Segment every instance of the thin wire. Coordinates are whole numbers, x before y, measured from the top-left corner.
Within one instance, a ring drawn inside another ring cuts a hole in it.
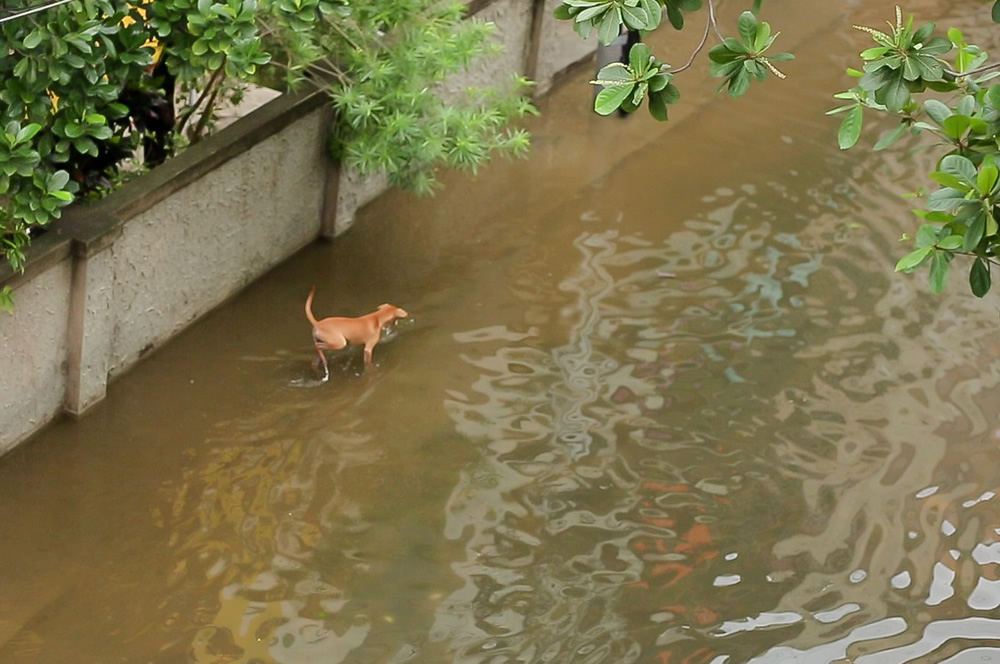
[[[0,24],[19,18],[63,5],[67,4],[74,0],[57,0],[46,5],[43,5],[13,14],[9,16],[0,19]]]

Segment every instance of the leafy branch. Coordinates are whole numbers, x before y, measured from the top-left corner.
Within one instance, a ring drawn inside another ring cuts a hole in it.
[[[632,46],[625,61],[604,66],[591,83],[602,87],[595,99],[595,111],[604,116],[616,111],[635,112],[647,99],[649,111],[658,121],[668,120],[667,107],[679,100],[679,91],[673,83],[673,76],[689,69],[707,44],[709,35],[713,30],[720,43],[709,50],[712,75],[725,79],[719,90],[727,86],[730,96],[743,95],[752,80],[764,80],[769,72],[781,79],[786,76],[774,66],[773,62],[793,59],[793,55],[786,53],[767,54],[778,34],[771,34],[770,25],[756,18],[763,0],[755,0],[752,10],[743,12],[738,21],[738,38],[723,37],[716,20],[714,0],[706,0],[708,14],[701,40],[684,65],[673,69],[653,56],[649,46],[641,42]],[[684,29],[686,14],[702,8],[702,0],[563,0],[554,13],[556,18],[571,21],[575,30],[585,39],[596,29],[600,43],[610,45],[625,31],[642,33],[658,29],[665,14],[673,29]]]
[[[828,114],[846,113],[838,132],[838,142],[843,150],[855,146],[862,132],[864,110],[896,117],[899,123],[876,141],[874,150],[885,149],[907,136],[929,135],[943,152],[929,177],[938,187],[925,196],[922,188],[915,196],[924,199],[925,209],[914,211],[924,222],[915,236],[915,248],[896,263],[896,271],[909,273],[928,265],[931,291],[939,294],[945,288],[954,259],[958,256],[972,258],[968,276],[971,293],[983,298],[992,286],[991,266],[1000,266],[1000,226],[1000,178],[998,136],[1000,132],[1000,84],[994,83],[1000,63],[988,63],[988,54],[976,45],[967,43],[959,29],[949,28],[946,37],[934,36],[935,24],[926,23],[915,29],[912,15],[904,23],[901,9],[896,7],[895,20],[886,32],[863,26],[854,26],[870,35],[876,45],[861,52],[862,70],[849,69],[847,74],[859,80],[855,87],[834,96],[851,102],[831,110]],[[1000,22],[1000,1],[993,5],[993,19]],[[917,96],[930,92],[941,93],[919,101]],[[954,51],[952,62],[944,58]]]

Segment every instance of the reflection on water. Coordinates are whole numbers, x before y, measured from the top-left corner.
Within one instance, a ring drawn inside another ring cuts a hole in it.
[[[117,383],[104,406],[82,422],[60,424],[0,461],[0,563],[8,577],[0,588],[0,661],[13,663],[110,662],[170,664],[505,663],[968,662],[1000,658],[1000,421],[1000,377],[993,308],[954,287],[945,298],[929,298],[921,281],[890,274],[907,206],[897,194],[923,167],[888,155],[838,154],[823,114],[840,68],[802,87],[703,109],[695,122],[632,150],[616,169],[601,164],[608,144],[639,125],[603,123],[582,111],[550,109],[537,132],[536,158],[527,165],[495,166],[487,180],[452,188],[432,203],[391,196],[368,210],[368,221],[334,247],[313,247]],[[361,373],[357,354],[334,357],[331,383],[307,388],[312,351],[300,307],[309,283],[338,283],[343,294],[320,305],[360,311],[389,298],[414,313],[414,322],[380,344],[375,370]],[[798,51],[804,61],[849,48],[831,31]],[[577,149],[591,157],[559,165],[550,156]],[[405,209],[413,231],[382,226]],[[637,173],[672,185],[652,196]],[[505,207],[517,190],[518,215]]]

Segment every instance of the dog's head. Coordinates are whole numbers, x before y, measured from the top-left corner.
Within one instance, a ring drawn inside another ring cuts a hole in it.
[[[403,309],[387,303],[383,303],[377,308],[380,314],[380,318],[388,323],[394,322],[395,320],[408,317],[408,313]]]

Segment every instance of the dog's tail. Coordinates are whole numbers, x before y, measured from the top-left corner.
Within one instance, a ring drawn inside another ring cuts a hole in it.
[[[316,287],[313,285],[310,290],[309,294],[305,302],[305,312],[306,316],[310,323],[314,326],[317,324],[317,320],[314,316],[312,312],[312,303]]]

